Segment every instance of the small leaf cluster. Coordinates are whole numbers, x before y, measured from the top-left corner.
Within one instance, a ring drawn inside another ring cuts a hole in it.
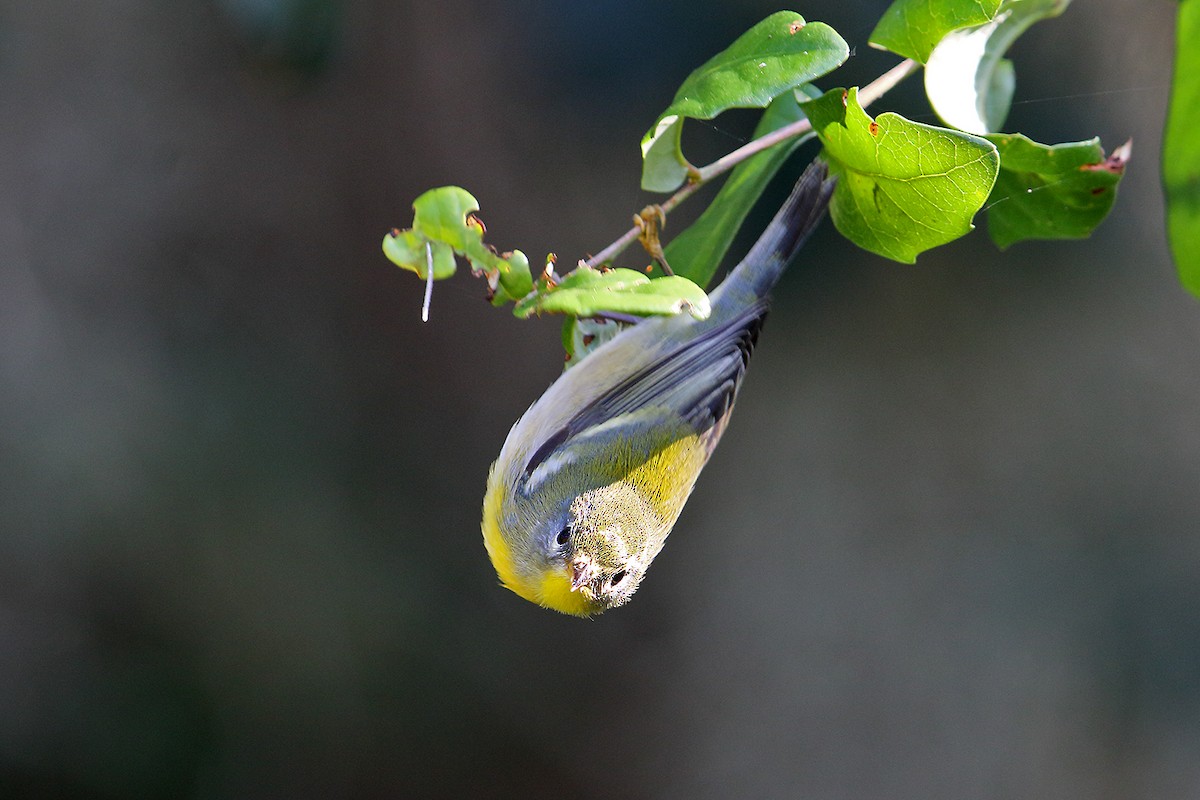
[[[434,281],[451,277],[457,270],[456,255],[467,259],[474,273],[487,277],[491,302],[498,305],[522,299],[534,288],[527,257],[520,250],[499,254],[491,247],[483,243],[484,225],[476,215],[480,205],[468,191],[456,186],[434,188],[422,194],[413,202],[414,218],[412,229],[394,229],[384,237],[383,252],[396,265],[414,272],[425,280],[431,270]]]
[[[1130,153],[1127,145],[1107,157],[1096,139],[1044,146],[1018,133],[1000,133],[1013,97],[1016,69],[1004,56],[1012,42],[1035,22],[1064,13],[1070,0],[894,0],[871,35],[871,44],[908,59],[892,71],[901,78],[924,67],[926,93],[943,126],[920,124],[889,110],[873,118],[864,107],[886,90],[890,73],[867,87],[819,89],[813,84],[846,61],[850,48],[832,27],[784,10],[768,16],[690,74],[641,140],[643,190],[675,194],[660,207],[666,213],[704,184],[728,173],[724,185],[697,220],[660,249],[657,238],[635,229],[594,259],[560,278],[550,266],[535,280],[521,251],[499,254],[483,243],[475,198],[455,186],[430,191],[416,200],[413,228],[385,236],[384,249],[391,260],[423,277],[445,278],[454,272],[455,256],[467,259],[476,273],[487,277],[493,303],[513,302],[516,316],[550,313],[567,315],[563,341],[576,361],[581,348],[605,337],[576,322],[591,318],[613,320],[688,312],[701,318],[709,312],[705,288],[725,257],[738,230],[766,187],[797,147],[813,135],[821,141],[821,157],[838,180],[830,208],[833,223],[846,238],[869,251],[904,264],[973,230],[973,218],[986,207],[990,236],[1001,249],[1027,239],[1086,237],[1108,214]],[[682,151],[682,129],[687,119],[707,120],[735,107],[764,109],[752,142],[707,167],[693,166]],[[608,268],[609,255],[639,237],[669,275],[653,278],[636,271]]]

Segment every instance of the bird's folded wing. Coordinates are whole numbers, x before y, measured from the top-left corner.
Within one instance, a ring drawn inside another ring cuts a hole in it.
[[[550,436],[532,453],[523,470],[527,479],[543,464],[574,463],[594,448],[585,445],[599,435],[620,435],[649,447],[661,447],[684,436],[720,430],[734,400],[767,309],[765,300],[751,305],[737,315],[700,332],[602,393],[567,421],[565,425]],[[663,427],[662,436],[646,436],[648,427]]]

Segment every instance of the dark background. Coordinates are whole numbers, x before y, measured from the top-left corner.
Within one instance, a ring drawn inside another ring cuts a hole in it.
[[[19,798],[667,797],[1192,798],[1200,795],[1200,306],[1178,286],[1165,248],[1157,165],[1173,45],[1173,3],[1079,2],[1017,43],[1018,100],[1007,127],[1053,143],[1100,135],[1109,149],[1134,136],[1134,158],[1112,217],[1086,242],[1021,244],[999,255],[980,232],[901,267],[852,248],[825,225],[784,280],[731,429],[646,584],[630,606],[590,622],[553,615],[498,589],[477,529],[486,472],[512,422],[560,370],[557,321],[520,322],[482,302],[482,285],[463,275],[436,288],[431,323],[419,323],[421,284],[380,255],[382,234],[411,222],[410,201],[430,186],[462,184],[479,198],[492,243],[571,261],[615,239],[641,205],[637,141],[688,72],[777,6],[761,2],[407,2],[308,0],[6,0],[0,17],[0,796]],[[811,2],[794,8],[839,30],[857,53],[825,86],[867,82],[897,60],[865,45],[884,3]],[[736,114],[685,134],[699,161],[737,146],[752,120]],[[915,78],[880,104],[932,122]],[[812,147],[771,192],[778,200]]]

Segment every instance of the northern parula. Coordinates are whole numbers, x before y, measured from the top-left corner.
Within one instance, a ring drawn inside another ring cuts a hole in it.
[[[702,470],[725,429],[756,339],[768,310],[768,294],[827,209],[834,182],[823,163],[816,161],[803,173],[786,201],[751,250],[711,295],[711,315],[700,321],[685,313],[645,319],[617,334],[559,377],[513,426],[488,478],[482,521],[483,541],[502,584],[527,600],[570,615],[591,616],[625,603],[633,595],[678,518]]]

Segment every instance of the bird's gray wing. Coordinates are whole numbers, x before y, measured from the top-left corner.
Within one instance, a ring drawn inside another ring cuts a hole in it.
[[[633,374],[615,384],[581,409],[531,454],[523,471],[527,478],[553,454],[569,446],[587,432],[599,429],[615,433],[623,423],[639,430],[643,426],[675,423],[680,435],[709,433],[709,447],[714,446],[734,401],[768,308],[767,302],[761,299],[727,319],[702,329],[694,336],[667,350],[659,357]]]

